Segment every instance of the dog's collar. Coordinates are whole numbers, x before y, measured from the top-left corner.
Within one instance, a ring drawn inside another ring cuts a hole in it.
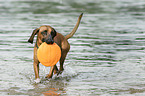
[[[36,45],[37,49],[39,48],[37,43],[36,41]]]

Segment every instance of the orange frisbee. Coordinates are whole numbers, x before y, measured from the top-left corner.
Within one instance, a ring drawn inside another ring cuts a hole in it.
[[[43,65],[48,67],[49,66],[53,66],[60,60],[61,54],[61,50],[59,46],[55,43],[51,44],[48,44],[44,42],[45,43],[42,43],[39,47],[37,51],[37,57],[40,63]]]

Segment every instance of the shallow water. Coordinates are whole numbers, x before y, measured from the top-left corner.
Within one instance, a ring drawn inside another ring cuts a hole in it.
[[[132,95],[141,96],[145,95],[145,51],[144,53],[145,45],[144,46],[145,38],[145,8],[145,4],[144,0],[75,0],[71,1],[65,0],[55,0],[51,1],[47,0],[1,0],[0,3],[0,72],[0,95],[4,96],[5,95],[44,96],[46,96],[51,93],[63,96],[94,96],[98,95],[105,96],[114,96],[118,95],[123,96],[128,96]],[[62,75],[56,76],[49,80],[45,80],[44,78],[49,71],[49,68],[45,68],[44,66],[40,65],[40,76],[43,81],[39,84],[34,84],[33,59],[33,48],[34,44],[29,44],[27,41],[33,29],[45,24],[48,24],[55,28],[56,30],[64,35],[68,34],[73,28],[76,22],[78,17],[83,11],[84,15],[78,30],[73,38],[69,39],[69,43],[71,44],[71,49],[67,56],[64,66],[65,69]]]

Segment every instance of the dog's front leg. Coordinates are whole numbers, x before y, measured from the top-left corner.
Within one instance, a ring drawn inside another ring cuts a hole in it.
[[[37,58],[37,50],[35,46],[34,51],[34,60],[33,64],[35,75],[35,82],[38,83],[40,82],[39,71],[39,62]]]
[[[34,82],[36,83],[40,83],[41,80],[39,76],[39,61],[38,60],[34,60],[33,67],[34,65],[35,78]]]
[[[34,61],[33,66],[34,66],[35,78],[35,79],[40,78],[39,75],[39,62],[38,61]]]
[[[52,78],[54,69],[56,65],[52,66],[51,67],[49,73],[45,78]]]

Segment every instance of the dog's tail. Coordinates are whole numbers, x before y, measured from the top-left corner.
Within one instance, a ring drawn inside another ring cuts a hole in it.
[[[78,28],[79,25],[82,17],[83,16],[83,12],[79,17],[77,22],[71,33],[65,36],[65,39],[68,39],[72,37]]]

